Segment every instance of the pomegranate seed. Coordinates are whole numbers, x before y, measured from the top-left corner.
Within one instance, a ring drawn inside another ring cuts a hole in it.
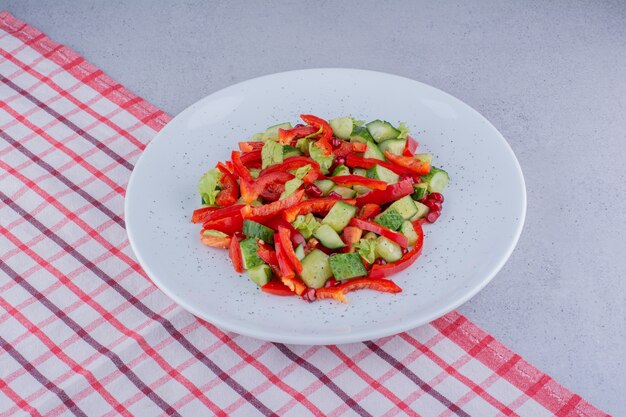
[[[426,218],[427,222],[432,223],[433,223],[440,217],[441,213],[440,211],[436,210],[435,211],[431,211],[427,214]]]
[[[428,198],[439,203],[443,203],[444,201],[444,196],[440,193],[436,192],[432,192],[434,193],[429,194]]]
[[[302,298],[310,302],[315,301],[316,299],[316,294],[315,289],[311,288],[310,288],[303,294]]]
[[[297,124],[293,127],[296,128],[298,128],[306,126],[303,124]]]
[[[402,254],[404,255],[408,253],[408,249],[406,248],[402,248]]]
[[[335,159],[335,163],[338,165],[346,164],[345,163],[345,158],[343,157],[338,157]]]
[[[381,258],[377,258],[374,263],[378,265],[385,265],[386,263],[386,261],[385,260]]]
[[[426,199],[426,200],[423,204],[427,206],[431,211],[440,211],[441,209],[441,203],[438,202],[430,199]]]
[[[341,145],[342,141],[341,139],[334,137],[330,140],[330,143],[333,149],[335,149],[339,147]]]
[[[242,240],[246,238],[246,236],[241,232],[235,232],[235,236],[238,240]]]
[[[310,196],[310,197],[314,197],[317,198],[322,197],[323,194],[320,188],[314,184],[307,184],[304,189],[306,194]]]
[[[339,284],[338,283],[334,278],[333,278],[331,278],[327,280],[325,284],[325,288],[333,287]]]
[[[341,199],[342,197],[341,195],[336,192],[332,191],[327,195],[327,197],[332,198]]]

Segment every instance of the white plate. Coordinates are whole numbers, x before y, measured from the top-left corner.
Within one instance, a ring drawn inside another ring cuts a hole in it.
[[[481,115],[459,100],[437,89],[413,80],[388,74],[353,69],[311,69],[274,74],[239,83],[217,92],[195,103],[172,120],[150,143],[134,169],[127,189],[125,216],[130,242],[142,267],[161,290],[188,311],[224,329],[261,339],[294,344],[334,344],[368,340],[398,333],[431,321],[456,308],[483,288],[501,268],[512,252],[521,233],[526,209],[526,194],[523,176],[517,159],[502,135]],[[405,121],[420,144],[419,151],[435,154],[434,165],[444,167],[451,175],[441,218],[434,224],[425,226],[426,234],[423,255],[413,266],[393,278],[405,291],[396,295],[364,291],[349,294],[349,306],[329,300],[309,303],[295,297],[277,297],[264,294],[248,278],[233,271],[226,250],[205,247],[199,241],[199,226],[190,223],[191,212],[199,206],[197,179],[219,161],[227,159],[238,142],[271,125],[285,121],[297,122],[300,113],[311,113],[327,119],[347,115],[366,120],[385,119],[394,123]]]

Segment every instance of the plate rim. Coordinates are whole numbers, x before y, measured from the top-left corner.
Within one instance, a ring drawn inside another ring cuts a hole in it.
[[[198,318],[206,321],[224,330],[270,342],[300,345],[325,345],[361,342],[394,335],[416,328],[439,318],[461,306],[481,291],[491,282],[504,266],[517,246],[524,227],[527,211],[527,194],[525,178],[519,161],[508,141],[494,125],[478,111],[464,101],[432,85],[407,77],[385,72],[353,68],[329,67],[321,67],[284,71],[263,75],[235,83],[216,90],[191,104],[171,119],[150,141],[137,160],[130,175],[125,191],[124,206],[124,215],[125,227],[130,246],[139,264],[154,285],[178,305]],[[424,87],[431,89],[465,106],[486,125],[505,146],[506,152],[512,157],[517,178],[521,181],[522,195],[521,213],[515,229],[514,235],[505,251],[498,261],[478,284],[460,296],[430,313],[422,316],[418,319],[401,321],[396,325],[380,329],[360,331],[356,333],[315,336],[287,334],[281,334],[274,337],[265,331],[259,331],[252,327],[244,327],[232,322],[223,320],[217,315],[208,315],[192,306],[169,290],[167,286],[158,279],[144,260],[137,248],[132,228],[126,218],[129,208],[131,192],[138,167],[145,162],[145,154],[154,141],[161,137],[174,120],[191,111],[213,96],[226,89],[259,81],[265,78],[278,77],[290,74],[311,72],[318,73],[323,71],[336,72],[358,72],[377,76],[394,77],[406,82],[417,83]]]

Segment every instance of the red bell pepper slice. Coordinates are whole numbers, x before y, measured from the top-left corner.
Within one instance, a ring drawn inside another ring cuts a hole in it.
[[[258,242],[258,246],[257,253],[262,260],[268,264],[274,266],[278,266],[278,263],[275,250],[268,244],[264,242]]]
[[[239,142],[239,149],[243,152],[247,152],[260,151],[262,148],[264,144],[263,142],[258,142],[251,141],[247,142]]]
[[[421,254],[423,246],[424,235],[421,222],[417,221],[412,223],[418,238],[413,248],[408,252],[398,261],[381,265],[375,264],[370,271],[367,277],[374,279],[382,279],[394,274],[407,268],[417,260]]]
[[[364,220],[368,220],[372,219],[382,211],[380,205],[376,204],[365,204],[362,208],[360,214],[356,217]]]
[[[406,156],[412,157],[414,155],[418,145],[417,141],[414,140],[411,136],[407,136],[404,150],[403,151],[403,155]]]
[[[359,153],[363,153],[365,152],[367,148],[367,144],[365,143],[354,142],[353,144],[352,142],[352,151],[355,152]]]
[[[241,213],[244,218],[262,222],[270,219],[279,215],[300,202],[304,195],[304,190],[299,190],[290,196],[282,200],[278,200],[274,202],[257,207],[245,206],[241,209]]]
[[[289,229],[283,226],[278,226],[278,235],[280,242],[281,249],[284,253],[287,259],[293,268],[297,273],[301,273],[303,268],[301,262],[297,257],[294,250],[291,240]]]
[[[365,177],[358,175],[344,175],[340,176],[333,176],[332,181],[338,184],[346,186],[350,186],[359,185],[378,190],[383,190],[387,188],[388,184],[384,181]]]
[[[301,119],[306,123],[311,126],[319,130],[320,128],[322,131],[322,135],[314,144],[324,151],[325,155],[330,155],[332,152],[332,146],[330,145],[330,141],[332,138],[332,129],[328,122],[316,116],[312,115],[300,115]]]
[[[219,163],[216,168],[222,173],[221,182],[223,188],[217,195],[215,200],[217,204],[223,207],[231,206],[237,202],[239,195],[239,186],[235,177],[227,168],[224,164]]]
[[[394,184],[389,185],[385,190],[374,190],[356,198],[357,205],[375,204],[382,205],[399,199],[414,192],[412,182],[411,180],[407,179]]]
[[[231,156],[234,171],[237,175],[240,178],[247,181],[252,182],[253,178],[248,170],[244,165],[241,159],[241,153],[237,151],[232,151]]]
[[[192,217],[191,219],[192,223],[200,223],[204,222],[207,216],[211,213],[220,209],[217,207],[203,207],[193,211]]]
[[[232,235],[237,232],[241,232],[243,224],[243,220],[241,214],[237,214],[229,217],[220,218],[220,219],[206,221],[203,225],[203,229],[211,229],[220,231],[229,235]]]
[[[400,245],[401,247],[406,248],[408,245],[408,241],[407,237],[400,233],[389,229],[382,226],[378,224],[369,221],[356,218],[352,218],[349,224],[352,226],[361,228],[361,229],[373,232],[383,236]]]
[[[303,201],[289,209],[283,212],[283,218],[289,223],[293,222],[298,215],[305,215],[309,213],[325,213],[329,211],[339,199],[331,198],[316,198],[314,199],[310,199]],[[346,200],[342,200],[350,204],[354,204],[355,200],[353,199]]]
[[[278,140],[281,144],[288,145],[295,139],[312,135],[318,132],[320,129],[313,126],[298,126],[291,129],[278,129]]]
[[[277,258],[279,266],[280,278],[283,284],[290,288],[294,292],[298,295],[302,295],[306,291],[307,287],[300,279],[296,277],[294,272],[283,250],[278,234],[274,234],[274,238]]]
[[[394,293],[398,293],[402,291],[400,287],[392,281],[386,280],[367,278],[355,278],[334,287],[322,288],[316,290],[316,297],[319,299],[326,299],[330,298],[347,304],[348,302],[345,294],[352,291],[363,289],[368,289],[383,292]]]
[[[278,296],[293,296],[294,292],[288,287],[280,281],[271,281],[261,287],[261,290],[266,293]]]
[[[244,165],[246,165],[252,162],[257,161],[261,161],[262,159],[262,151],[260,150],[257,150],[249,152],[245,152],[241,154],[241,160]]]
[[[357,227],[348,226],[343,229],[341,236],[342,240],[346,246],[343,251],[350,253],[355,251],[355,249],[351,244],[359,242],[363,233],[363,230]]]
[[[317,179],[321,176],[321,173],[319,164],[310,158],[303,156],[295,156],[286,159],[280,164],[273,165],[261,171],[259,178],[260,178],[270,173],[291,171],[307,165],[311,165],[311,169],[306,176],[302,179],[304,183],[310,183]]]
[[[418,175],[427,175],[430,171],[430,164],[427,162],[423,162],[416,159],[412,157],[396,155],[386,151],[384,153],[388,160],[395,164],[406,168],[410,170],[414,173]]]
[[[257,199],[270,184],[283,184],[294,177],[293,175],[287,172],[273,172],[260,176],[256,180],[250,181],[242,179],[240,184],[242,197],[248,204]]]
[[[207,207],[202,208],[195,210],[192,217],[192,221],[195,223],[203,223],[208,221],[221,219],[227,217],[233,216],[238,214],[244,206],[243,204],[239,204],[223,208]]]
[[[306,241],[303,235],[288,222],[281,218],[277,217],[270,220],[264,224],[266,226],[278,232],[278,227],[281,226],[286,228],[290,231],[291,241],[294,245],[301,245],[299,244],[305,245]]]
[[[379,165],[388,169],[394,172],[399,175],[412,175],[413,171],[410,169],[403,166],[398,165],[380,160],[372,158],[364,158],[354,154],[349,154],[346,158],[345,164],[349,167],[354,168],[354,167],[365,168],[370,168],[375,165]]]
[[[229,256],[233,265],[234,269],[237,273],[242,273],[244,269],[243,266],[243,260],[241,251],[239,241],[235,236],[233,236],[230,243],[229,248]]]
[[[201,232],[200,242],[207,246],[219,248],[228,248],[231,243],[231,237],[204,236],[202,232]],[[232,239],[235,240],[237,239]]]
[[[353,144],[350,143],[342,140],[339,146],[333,150],[333,153],[335,157],[347,157],[347,155],[353,152]]]

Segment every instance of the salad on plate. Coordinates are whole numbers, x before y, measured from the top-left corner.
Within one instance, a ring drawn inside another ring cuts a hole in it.
[[[440,216],[444,199],[442,192],[449,180],[447,171],[432,165],[432,154],[417,153],[418,143],[411,137],[405,123],[395,126],[386,121],[376,120],[366,123],[346,116],[327,121],[312,115],[301,115],[302,124],[281,123],[253,136],[250,141],[239,142],[239,149],[232,152],[230,160],[219,163],[201,177],[198,186],[203,206],[192,213],[192,222],[202,225],[200,240],[204,245],[227,249],[235,271],[241,274],[245,269],[252,281],[266,293],[283,296],[297,295],[308,301],[330,298],[347,303],[347,292],[363,289],[394,293],[403,291],[392,279],[394,274],[409,267],[420,257],[424,241],[423,224],[435,222]]]

